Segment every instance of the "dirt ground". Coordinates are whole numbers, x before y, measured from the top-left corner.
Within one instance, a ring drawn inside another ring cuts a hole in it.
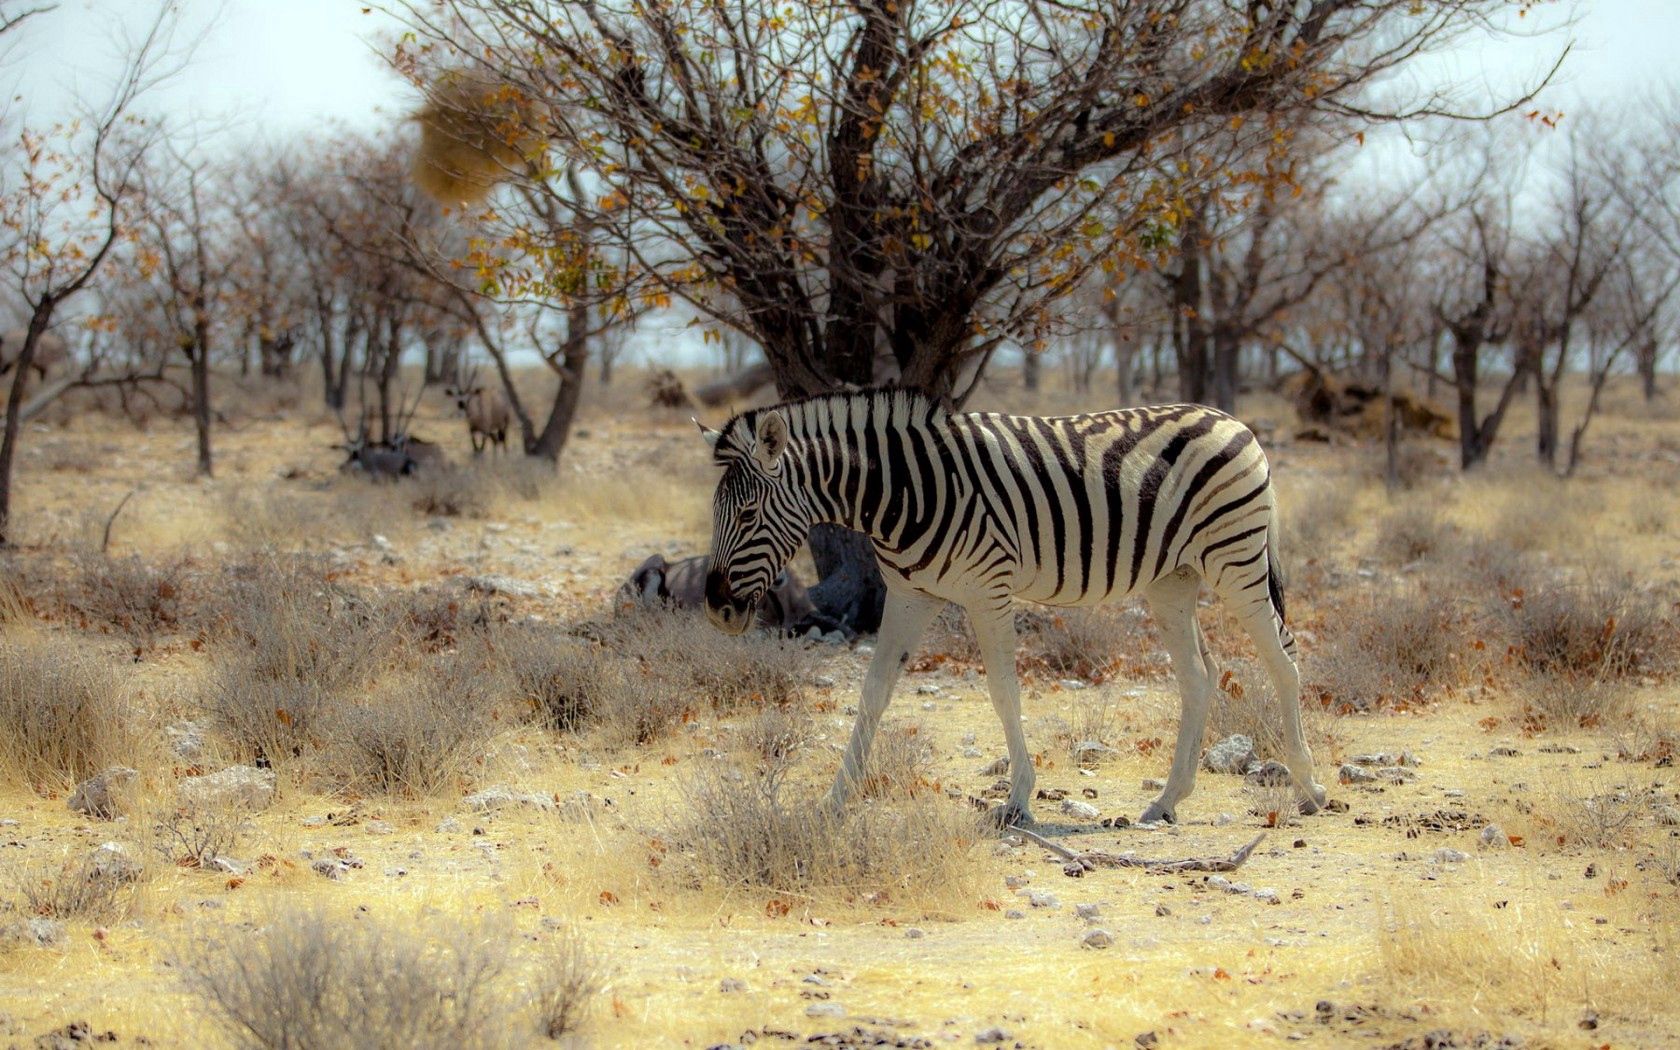
[[[247,873],[150,863],[120,921],[70,920],[59,943],[0,945],[0,1043],[21,1046],[77,1020],[125,1045],[224,1046],[230,1040],[182,977],[178,959],[200,942],[258,932],[278,910],[311,903],[348,922],[367,915],[422,932],[438,917],[495,917],[514,952],[572,928],[602,965],[604,985],[574,1043],[589,1046],[840,1045],[1096,1047],[1386,1046],[1680,1046],[1680,828],[1680,775],[1661,746],[1680,724],[1675,682],[1654,673],[1624,684],[1616,716],[1540,726],[1526,716],[1522,681],[1499,670],[1497,644],[1468,627],[1443,642],[1447,661],[1493,667],[1372,712],[1341,713],[1329,684],[1309,711],[1317,755],[1339,811],[1272,823],[1241,776],[1203,772],[1176,826],[1112,828],[1039,800],[1039,831],[1072,846],[1165,859],[1226,854],[1264,830],[1266,837],[1244,868],[1224,876],[1101,869],[1074,880],[1040,847],[975,832],[955,875],[892,895],[797,894],[674,879],[659,859],[692,802],[691,781],[735,745],[745,714],[707,711],[639,746],[602,733],[562,734],[511,724],[448,789],[425,797],[322,793],[288,782],[242,837]],[[185,561],[198,574],[265,548],[305,547],[325,556],[339,579],[374,589],[464,589],[469,578],[514,580],[488,601],[499,615],[561,624],[605,615],[613,589],[649,553],[700,553],[708,541],[711,468],[686,413],[646,408],[630,375],[588,405],[556,479],[485,461],[465,514],[416,511],[412,485],[379,487],[337,475],[332,418],[313,409],[237,415],[217,432],[217,477],[195,480],[189,424],[158,418],[145,431],[102,415],[32,426],[23,447],[16,500],[22,541],[0,571],[68,574],[127,492],[135,494],[110,527],[110,555]],[[1488,536],[1561,564],[1614,561],[1672,600],[1680,572],[1680,418],[1630,406],[1596,424],[1584,475],[1564,485],[1536,475],[1520,418],[1484,477],[1461,479],[1441,443],[1409,452],[1416,486],[1391,498],[1380,485],[1378,449],[1293,442],[1281,401],[1243,406],[1267,440],[1292,530],[1290,609],[1311,683],[1317,641],[1334,635],[1370,587],[1430,578],[1442,547],[1399,566],[1372,551],[1409,507],[1444,523],[1445,547]],[[1028,739],[1040,758],[1039,788],[1135,821],[1167,767],[1178,699],[1156,653],[1137,651],[1098,681],[1031,673],[1023,686]],[[953,809],[990,786],[1003,742],[976,665],[956,657],[923,662],[901,682],[888,719],[931,744],[930,778]],[[108,625],[26,615],[0,621],[0,631],[70,637],[120,668],[138,719],[158,728],[187,717],[217,649],[178,629],[140,645]],[[0,884],[14,883],[30,863],[124,839],[142,817],[97,822],[68,808],[64,792],[11,779],[0,791]],[[813,798],[836,766],[867,660],[867,643],[816,646],[814,683],[803,701],[814,732],[796,768],[799,791]],[[591,801],[589,811],[517,806],[479,814],[463,800],[488,786]],[[975,405],[1023,411],[1102,406],[1104,393],[1034,395],[999,387]],[[1082,770],[1059,739],[1096,709],[1112,754]],[[466,435],[438,398],[423,410],[419,430],[467,462]],[[1413,760],[1367,782],[1338,782],[1337,770],[1362,755],[1405,753]],[[154,796],[187,771],[166,761],[141,775]],[[322,878],[309,860],[331,854],[360,862]],[[1204,609],[1222,658],[1235,642]],[[1093,928],[1111,935],[1107,948],[1085,944]]]

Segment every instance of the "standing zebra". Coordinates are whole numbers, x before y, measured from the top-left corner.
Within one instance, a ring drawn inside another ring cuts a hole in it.
[[[1183,711],[1169,780],[1142,820],[1170,820],[1193,785],[1216,669],[1194,614],[1200,585],[1205,578],[1248,632],[1271,675],[1284,716],[1285,761],[1307,813],[1325,802],[1301,728],[1294,640],[1284,624],[1275,505],[1267,461],[1254,435],[1236,419],[1203,405],[1180,405],[1061,417],[950,413],[923,395],[898,389],[819,396],[738,415],[717,432],[701,427],[724,473],[714,494],[712,559],[706,582],[707,613],[717,627],[735,634],[747,628],[755,604],[817,523],[841,523],[871,538],[889,591],[874,658],[865,679],[858,716],[829,802],[837,810],[858,780],[898,675],[945,600],[965,607],[981,647],[991,699],[1005,731],[1012,781],[1004,822],[1029,822],[1035,775],[1021,725],[1012,598],[1059,606],[1093,606],[1143,590],[1164,638],[1180,687]]]

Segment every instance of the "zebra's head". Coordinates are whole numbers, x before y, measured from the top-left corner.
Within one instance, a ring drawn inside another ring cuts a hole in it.
[[[700,427],[719,465],[725,469],[714,494],[713,513],[714,532],[705,588],[707,614],[715,626],[731,634],[743,633],[752,622],[754,610],[808,534],[812,525],[810,508],[792,477],[795,472],[786,461],[790,439],[787,418],[776,409],[736,417],[719,432]]]

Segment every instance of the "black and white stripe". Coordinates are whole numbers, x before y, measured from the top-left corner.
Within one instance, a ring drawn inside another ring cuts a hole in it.
[[[819,521],[844,524],[870,536],[893,594],[876,657],[913,649],[938,598],[965,606],[983,643],[994,700],[1005,719],[1016,776],[1010,804],[1024,817],[1031,788],[1031,759],[1010,732],[1010,711],[1018,711],[1010,604],[1016,598],[1057,606],[1094,606],[1140,591],[1148,596],[1173,656],[1186,706],[1172,780],[1146,816],[1168,817],[1191,785],[1214,672],[1194,617],[1195,593],[1204,579],[1255,639],[1285,705],[1285,757],[1310,808],[1323,801],[1300,733],[1294,641],[1287,629],[1276,553],[1277,516],[1268,463],[1254,435],[1240,421],[1204,405],[1177,405],[1058,417],[950,413],[915,392],[885,390],[819,397],[746,413],[708,437],[725,472],[716,492],[708,606],[722,626],[738,626],[730,611],[751,605]],[[867,684],[855,743],[867,752],[871,683],[890,692],[895,666]],[[835,794],[842,797],[856,769],[844,769]]]

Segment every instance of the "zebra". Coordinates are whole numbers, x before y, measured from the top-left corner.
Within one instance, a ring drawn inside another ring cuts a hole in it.
[[[1204,579],[1251,636],[1272,680],[1283,712],[1284,760],[1306,814],[1326,804],[1301,727],[1295,641],[1285,625],[1276,504],[1266,457],[1249,428],[1215,408],[1185,404],[1056,417],[951,412],[923,393],[889,388],[817,396],[738,414],[719,431],[699,426],[722,473],[713,498],[713,538],[706,584],[707,615],[720,630],[739,634],[752,622],[752,608],[817,523],[835,523],[870,537],[888,592],[873,660],[865,676],[857,719],[826,806],[836,814],[861,778],[872,740],[901,671],[946,600],[965,608],[980,646],[991,700],[1004,728],[1011,792],[995,815],[1004,824],[1029,823],[1036,772],[1022,729],[1012,600],[1022,599],[1053,606],[1095,606],[1142,590],[1165,641],[1181,692],[1181,717],[1169,779],[1141,816],[1144,822],[1176,820],[1176,807],[1192,790],[1217,669],[1194,614]]]

